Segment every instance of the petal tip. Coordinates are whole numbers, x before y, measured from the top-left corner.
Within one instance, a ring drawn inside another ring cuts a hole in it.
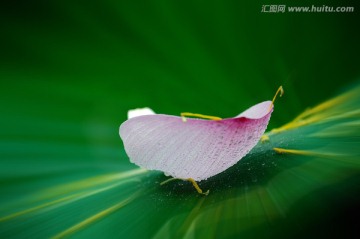
[[[266,101],[259,103],[249,108],[234,118],[240,118],[242,117],[250,119],[258,119],[262,118],[267,115],[267,114],[272,112],[274,106],[273,105],[272,101]]]

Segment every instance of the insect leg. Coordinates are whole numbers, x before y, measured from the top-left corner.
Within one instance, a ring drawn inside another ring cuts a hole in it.
[[[199,194],[207,195],[209,194],[209,190],[204,193],[198,185],[194,179],[190,178],[188,178],[187,181],[191,182]]]
[[[278,94],[280,93],[280,96],[281,98],[284,93],[283,87],[281,85],[276,92],[272,100],[272,102],[270,106],[269,111],[271,110],[273,105],[274,105],[275,100]]]
[[[210,116],[201,114],[191,113],[187,112],[183,112],[182,114],[181,112],[182,121],[185,122],[186,122],[186,116],[195,117],[206,119],[215,120],[222,120],[222,118],[214,116]]]
[[[172,181],[177,180],[182,180],[184,179],[176,178],[170,178],[160,183],[160,185],[163,185]]]

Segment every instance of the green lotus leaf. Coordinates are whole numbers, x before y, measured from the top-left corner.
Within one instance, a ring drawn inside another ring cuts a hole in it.
[[[9,153],[16,156],[16,160],[29,173],[21,172],[15,177],[2,177],[2,207],[0,221],[2,238],[28,237],[28,236],[60,238],[71,236],[78,238],[100,237],[105,238],[155,238],[194,237],[205,238],[249,236],[262,237],[268,234],[277,235],[284,232],[282,228],[286,225],[285,236],[292,236],[306,228],[311,228],[318,218],[328,214],[327,209],[332,208],[332,203],[339,203],[336,199],[346,200],[350,194],[358,193],[360,165],[358,159],[360,151],[359,146],[360,86],[305,111],[285,126],[272,130],[265,134],[267,139],[260,143],[244,158],[234,166],[220,174],[199,183],[201,188],[210,190],[210,194],[206,196],[198,194],[189,182],[173,181],[161,186],[160,183],[168,178],[160,172],[147,170],[135,167],[129,162],[123,148],[115,169],[99,170],[96,161],[87,163],[90,170],[81,171],[71,162],[63,163],[57,171],[36,173],[31,171],[32,161],[20,162],[22,158],[15,150],[10,148]],[[53,163],[44,161],[41,168],[51,167]]]

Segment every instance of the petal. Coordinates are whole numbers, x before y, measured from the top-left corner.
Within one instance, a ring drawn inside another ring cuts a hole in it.
[[[120,127],[120,136],[123,140],[126,152],[133,163],[150,170],[159,170],[176,178],[192,178],[197,181],[203,180],[222,172],[236,163],[244,156],[255,146],[266,129],[273,109],[270,101],[266,101],[252,107],[236,117],[217,121],[188,118],[187,122],[183,122],[181,117],[165,115],[151,115],[141,116],[127,120]]]
[[[263,117],[270,112],[268,111],[273,108],[273,104],[272,101],[265,101],[251,107],[243,112],[237,116],[236,117],[236,118],[243,117],[250,119],[259,119]]]
[[[149,115],[153,115],[156,113],[153,110],[147,107],[143,108],[139,108],[131,110],[129,110],[127,115],[128,117],[128,119],[133,118],[138,116]]]

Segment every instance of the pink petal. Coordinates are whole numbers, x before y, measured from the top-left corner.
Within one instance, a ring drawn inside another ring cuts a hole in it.
[[[186,122],[182,121],[181,117],[157,114],[153,115],[138,116],[125,121],[120,127],[120,136],[123,140],[126,152],[133,163],[150,170],[159,170],[176,178],[192,178],[197,181],[203,180],[222,172],[236,163],[250,151],[255,146],[266,129],[273,109],[271,101],[265,101],[250,108],[234,118],[223,119],[218,121],[188,118]]]

